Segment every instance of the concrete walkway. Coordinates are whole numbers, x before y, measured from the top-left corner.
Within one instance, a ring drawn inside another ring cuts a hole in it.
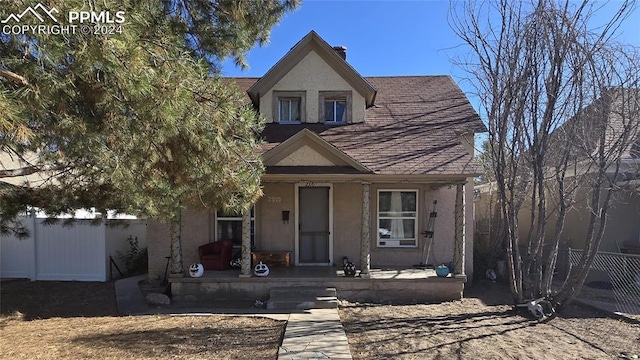
[[[339,318],[337,309],[311,309],[306,312],[300,313],[291,313],[288,320],[282,344],[279,351],[278,359],[352,359],[346,335]]]
[[[131,315],[147,313],[149,309],[139,287],[139,282],[147,278],[146,274],[120,279],[115,282],[115,289],[118,313],[122,315]]]
[[[280,313],[271,311],[242,309],[216,309],[212,313],[211,309],[185,309],[181,311],[174,309],[160,309],[156,311],[149,309],[139,287],[139,282],[145,279],[146,275],[132,277],[118,280],[115,283],[117,306],[120,315],[138,315],[164,313],[176,316],[211,315],[258,316],[287,321],[283,342],[279,350],[279,359],[352,359],[346,335],[340,321],[337,309],[315,309],[303,311]]]

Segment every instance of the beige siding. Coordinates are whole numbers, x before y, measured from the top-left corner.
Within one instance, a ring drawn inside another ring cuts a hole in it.
[[[449,263],[453,258],[455,187],[444,186],[433,190],[431,185],[409,185],[375,184],[371,184],[371,227],[372,231],[371,256],[373,267],[391,266],[404,267],[420,263],[425,239],[421,234],[416,248],[377,248],[377,191],[381,189],[417,189],[419,198],[418,232],[424,231],[427,225],[428,215],[432,210],[433,200],[438,200],[434,245],[429,263],[434,263],[434,256],[438,263]],[[291,251],[294,261],[296,223],[295,212],[295,182],[288,183],[264,183],[264,195],[256,206],[256,229],[255,248],[259,251]],[[362,185],[358,183],[334,183],[333,188],[333,257],[335,266],[340,266],[344,255],[359,267],[361,229],[360,222],[362,207]],[[183,217],[183,255],[185,268],[197,260],[197,247],[212,240],[212,216],[207,212],[187,210]],[[166,225],[150,220],[148,228],[149,258],[149,270],[152,277],[162,276],[166,262],[165,256],[169,256],[169,231]],[[467,274],[471,276],[472,256],[472,235],[473,217],[472,206],[467,206],[466,217],[467,259]],[[282,211],[290,211],[288,224],[282,221]],[[472,197],[472,187],[466,187],[467,205]]]
[[[640,194],[626,191],[622,191],[615,194],[612,199],[612,206],[608,211],[607,225],[599,251],[618,252],[620,246],[624,241],[636,239],[640,236]],[[569,246],[578,249],[584,248],[590,213],[588,206],[588,189],[578,190],[579,197],[576,204],[567,213],[565,220],[563,232],[560,239],[560,247],[564,249]],[[497,201],[497,194],[490,194],[483,186],[483,190],[475,200],[476,213],[475,220],[484,229],[489,220],[490,206]],[[518,227],[520,242],[524,244],[531,230],[530,223],[531,205],[529,201],[523,205],[518,215]],[[545,234],[548,243],[553,240],[557,216],[551,216],[547,223]]]
[[[306,91],[306,121],[314,123],[318,121],[318,117],[319,91],[352,91],[352,122],[364,122],[365,102],[364,97],[357,92],[320,57],[312,50],[288,73],[281,78],[268,92],[261,96],[260,101],[260,113],[264,115],[268,122],[273,122],[274,118],[273,111],[273,91]]]
[[[258,201],[256,223],[257,228],[255,248],[259,251],[293,251],[295,239],[295,212],[294,183],[265,183],[263,191],[265,195]],[[289,219],[288,223],[284,223],[282,219],[282,211],[289,211]]]
[[[362,185],[358,184],[336,184],[334,187],[334,227],[333,231],[334,245],[334,262],[339,265],[342,264],[342,257],[347,256],[349,260],[358,266],[360,261],[361,218],[362,214]]]
[[[274,165],[279,166],[334,166],[336,165],[321,154],[316,151],[307,145],[304,145],[287,156]]]
[[[465,187],[465,242],[466,246],[465,253],[465,272],[470,283],[473,279],[473,259],[474,243],[475,233],[474,235],[475,227],[474,220],[475,212],[473,200],[474,192],[474,182],[473,178],[468,178]]]
[[[603,240],[599,249],[601,251],[614,252],[619,252],[623,242],[630,240],[639,240],[640,228],[640,194],[632,192],[621,191],[613,195],[612,200],[612,205],[607,214],[607,222]],[[587,206],[590,199],[586,198],[587,192],[585,191],[574,208],[568,211],[566,219],[563,233],[561,237],[562,244],[573,248],[582,249],[585,245],[587,231],[591,213]],[[550,237],[553,231],[553,226],[555,226],[555,218],[553,218],[546,231],[546,236]],[[520,232],[520,236],[525,236],[528,232],[528,225]],[[522,211],[528,216],[528,211]],[[605,196],[604,190],[601,196]],[[527,223],[520,220],[520,223]]]
[[[394,266],[410,266],[420,263],[425,242],[425,236],[419,235],[418,248],[386,248],[377,246],[377,213],[378,209],[377,198],[378,190],[393,189],[418,189],[420,202],[418,218],[418,232],[420,233],[426,230],[429,213],[433,210],[433,200],[438,200],[436,209],[437,215],[434,229],[435,235],[429,263],[433,263],[435,259],[439,263],[447,263],[453,261],[454,221],[455,199],[455,187],[442,187],[433,191],[429,185],[412,185],[408,184],[392,186],[388,185],[372,184],[371,198],[372,220],[372,232],[371,261],[373,267]]]
[[[191,263],[198,262],[197,247],[211,241],[211,220],[212,216],[209,212],[195,209],[188,209],[183,212],[182,219],[182,231],[183,263],[186,271]],[[149,278],[158,278],[163,276],[165,270],[166,258],[170,253],[170,237],[168,225],[164,224],[152,219],[148,221],[147,236],[147,240],[149,255]]]

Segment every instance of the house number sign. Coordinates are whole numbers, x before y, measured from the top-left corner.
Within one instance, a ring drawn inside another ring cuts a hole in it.
[[[270,203],[280,203],[282,201],[281,198],[282,197],[269,196],[268,198],[267,196],[267,201]]]

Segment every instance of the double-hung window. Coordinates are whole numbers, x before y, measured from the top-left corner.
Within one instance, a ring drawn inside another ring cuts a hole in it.
[[[350,123],[351,117],[352,96],[351,91],[321,91],[319,94],[319,121],[325,124],[334,125]]]
[[[301,119],[300,114],[300,105],[301,103],[300,98],[292,98],[284,97],[278,99],[278,123],[296,122],[300,122]]]
[[[347,107],[347,103],[345,98],[335,98],[333,99],[325,99],[324,112],[324,123],[346,123]]]
[[[306,96],[304,91],[273,91],[273,121],[277,123],[286,124],[298,124],[305,121],[305,98]]]
[[[418,211],[417,205],[418,190],[378,190],[378,247],[417,247]]]
[[[242,243],[242,214],[236,213],[225,213],[219,210],[216,214],[216,241],[227,239],[233,240],[234,247],[241,247]],[[253,249],[255,228],[254,224],[255,222],[254,210],[252,207],[251,212],[251,246]]]

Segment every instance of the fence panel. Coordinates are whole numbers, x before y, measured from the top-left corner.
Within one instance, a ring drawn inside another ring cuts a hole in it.
[[[105,229],[104,224],[98,225],[91,225],[90,220],[80,220],[72,226],[64,226],[57,224],[47,226],[43,224],[44,219],[37,219],[35,232],[36,244],[37,280],[67,280],[90,281],[107,281],[107,265],[105,257]]]
[[[30,236],[24,239],[20,239],[14,236],[0,236],[0,277],[5,278],[31,278],[35,276],[35,253],[33,233],[33,225],[34,223],[32,218],[22,218],[20,219],[29,232]]]
[[[129,246],[126,240],[129,236],[138,237],[140,248],[146,247],[146,221],[129,219],[119,221],[131,225],[127,227],[117,226],[91,225],[91,220],[78,220],[71,226],[64,226],[60,223],[45,225],[45,218],[22,217],[21,220],[30,233],[26,239],[18,239],[12,236],[0,236],[0,278],[28,278],[34,280],[105,281],[109,280],[109,255],[113,256],[114,260],[118,261],[117,250],[125,253],[129,251]]]
[[[604,252],[598,252],[591,267],[590,272],[598,271],[606,273],[609,279],[610,285],[610,290],[613,294],[613,299],[615,299],[616,311],[636,315],[640,314],[640,255]],[[579,263],[583,253],[582,250],[569,249],[571,265],[575,266]]]

